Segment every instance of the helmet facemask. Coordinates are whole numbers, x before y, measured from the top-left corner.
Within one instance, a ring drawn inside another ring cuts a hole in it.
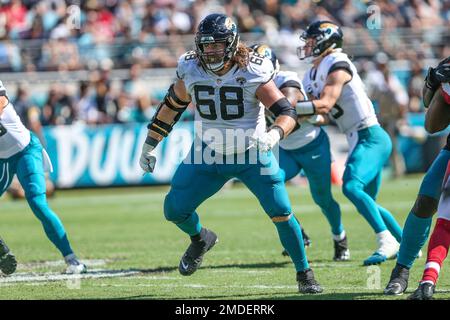
[[[199,59],[202,65],[208,70],[215,72],[220,71],[225,65],[229,60],[231,60],[235,53],[239,39],[238,35],[233,36],[229,36],[224,39],[216,39],[212,36],[197,34],[196,39],[196,52]],[[224,44],[223,48],[205,51],[205,45],[210,44],[215,44],[217,43],[222,43]]]
[[[307,63],[313,63],[317,59],[336,47],[336,43],[333,43],[327,47],[326,47],[328,38],[322,34],[318,34],[314,36],[309,35],[304,31],[300,36],[300,44],[297,48],[297,55],[299,59]]]

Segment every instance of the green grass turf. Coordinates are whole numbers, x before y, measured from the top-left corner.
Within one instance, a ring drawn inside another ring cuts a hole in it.
[[[222,190],[198,209],[203,225],[215,231],[221,239],[214,249],[206,255],[201,269],[188,278],[179,275],[177,268],[181,256],[188,245],[188,238],[171,223],[165,221],[162,211],[163,199],[169,187],[128,188],[120,189],[59,191],[50,204],[63,220],[74,250],[83,259],[87,259],[90,270],[110,270],[112,275],[120,271],[134,271],[132,275],[115,277],[75,280],[43,281],[50,273],[55,274],[63,270],[65,266],[45,262],[61,261],[59,253],[46,238],[39,222],[32,214],[25,201],[12,201],[7,197],[1,198],[0,234],[12,249],[19,261],[16,277],[32,275],[29,281],[4,283],[7,278],[0,278],[0,299],[106,299],[110,298],[129,299],[143,298],[156,299],[405,299],[406,295],[393,298],[382,294],[395,262],[391,260],[378,267],[362,267],[362,261],[376,249],[374,234],[368,225],[344,196],[338,186],[333,189],[334,195],[341,205],[352,258],[350,262],[332,262],[333,247],[328,224],[319,209],[313,203],[307,186],[288,186],[294,211],[314,243],[306,252],[317,279],[325,289],[323,294],[311,296],[297,294],[294,266],[288,258],[281,256],[281,247],[275,228],[251,193],[238,183],[233,188]],[[392,211],[402,226],[414,201],[422,175],[394,181],[384,180],[378,202]],[[435,298],[450,299],[450,278],[444,266]],[[417,260],[410,277],[409,293],[414,290],[421,275],[425,258]]]

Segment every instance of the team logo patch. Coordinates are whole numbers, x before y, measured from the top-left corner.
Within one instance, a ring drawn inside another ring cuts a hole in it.
[[[237,79],[236,77],[236,82],[240,84],[242,87],[246,82],[247,80],[243,77],[238,77]]]

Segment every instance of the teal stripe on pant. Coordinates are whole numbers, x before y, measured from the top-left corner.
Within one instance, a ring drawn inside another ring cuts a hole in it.
[[[31,133],[31,140],[29,145],[21,152],[7,159],[0,159],[0,168],[5,165],[10,167],[9,175],[11,178],[7,184],[3,183],[2,194],[11,182],[12,177],[15,173],[24,189],[26,198],[32,211],[42,224],[45,232],[50,241],[54,244],[64,257],[73,253],[68,240],[66,232],[62,223],[56,214],[49,207],[46,197],[46,189],[45,178],[43,169],[42,146],[35,135]]]

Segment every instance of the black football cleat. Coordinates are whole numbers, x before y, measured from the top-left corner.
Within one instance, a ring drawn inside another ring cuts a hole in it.
[[[17,262],[15,257],[14,255],[7,246],[4,241],[0,238],[0,270],[3,274],[8,275],[9,275],[15,272],[17,266]]]
[[[436,286],[433,284],[429,282],[424,282],[419,284],[418,288],[408,297],[408,300],[431,300],[433,295],[435,291]]]
[[[199,240],[191,239],[191,243],[182,257],[179,264],[179,271],[181,275],[188,276],[193,274],[200,266],[202,262],[204,254],[210,250],[218,241],[218,238],[216,234],[208,229],[202,228],[200,235]]]
[[[336,261],[346,261],[350,260],[350,252],[348,248],[348,245],[347,238],[345,235],[344,239],[338,241],[334,240],[334,255],[333,260]]]
[[[402,295],[406,290],[408,286],[409,273],[409,269],[397,263],[395,267],[392,271],[390,279],[388,284],[384,290],[384,294],[387,295]]]
[[[323,292],[323,290],[319,283],[315,280],[314,275],[312,269],[308,269],[306,270],[301,272],[297,272],[297,279],[296,277],[298,284],[299,292],[305,294],[315,294]]]
[[[311,246],[312,241],[311,241],[309,237],[305,232],[303,228],[301,228],[303,240],[305,249]],[[289,254],[285,248],[282,252],[282,255],[285,256],[289,256]]]

